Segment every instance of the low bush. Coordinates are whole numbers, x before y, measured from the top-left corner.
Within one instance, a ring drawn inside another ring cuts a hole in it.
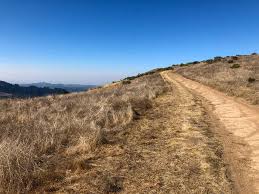
[[[217,62],[222,60],[223,58],[219,56],[215,57],[214,58],[214,62]]]
[[[207,64],[211,64],[215,62],[213,61],[215,60],[209,59],[205,61]]]
[[[124,84],[130,84],[132,82],[129,80],[123,80],[122,83],[122,84],[126,85]]]
[[[192,64],[199,64],[201,62],[197,61],[193,61],[195,62],[192,62]]]
[[[229,68],[236,69],[234,68],[239,68],[241,66],[238,64],[234,64]]]
[[[183,64],[180,65],[184,66],[193,65],[201,63],[198,61],[192,61],[194,62],[190,62]]]
[[[248,80],[249,83],[255,82],[256,81],[255,78],[249,77]]]
[[[240,58],[237,56],[232,56],[232,58],[231,56],[232,60],[238,60]]]

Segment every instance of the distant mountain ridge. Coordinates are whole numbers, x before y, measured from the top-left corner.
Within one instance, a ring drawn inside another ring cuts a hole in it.
[[[69,93],[69,92],[63,89],[59,88],[52,89],[47,87],[41,88],[34,86],[32,86],[24,87],[17,84],[11,84],[7,82],[3,81],[0,81],[0,98],[4,98],[15,97],[22,98],[33,97],[44,96],[54,94],[64,94]]]
[[[93,88],[97,86],[98,85],[89,85],[73,84],[55,84],[44,82],[40,82],[36,83],[26,84],[21,84],[21,86],[25,86],[26,87],[31,86],[35,86],[41,88],[47,87],[52,89],[59,88],[63,89],[69,92],[76,92],[85,91],[91,88]]]

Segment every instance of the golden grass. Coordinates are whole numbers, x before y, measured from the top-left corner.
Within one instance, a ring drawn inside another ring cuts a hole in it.
[[[188,78],[202,83],[217,89],[230,95],[240,97],[248,101],[253,104],[259,104],[259,55],[248,55],[246,56],[230,57],[226,57],[220,60],[218,60],[209,63],[205,62],[198,63],[198,64],[181,67],[176,68],[176,72]],[[252,82],[248,82],[249,78],[256,79]]]
[[[150,107],[150,100],[156,97],[168,88],[159,74],[154,74],[149,76],[145,76],[132,81],[128,84],[117,84],[83,93],[75,93],[66,95],[52,96],[22,100],[0,100],[0,192],[13,193],[24,193],[38,188],[53,181],[59,180],[64,178],[63,174],[54,172],[54,171],[60,163],[62,157],[72,156],[77,153],[92,153],[99,145],[106,144],[109,140],[107,137],[114,131],[119,131],[129,124],[133,119],[138,117],[139,111],[144,111]],[[77,168],[85,168],[84,164],[80,164],[81,159],[76,162]]]
[[[102,194],[121,193],[126,194],[139,193],[141,194],[152,193],[162,194],[167,193],[231,193],[232,187],[223,157],[223,147],[214,132],[214,128],[210,123],[214,121],[209,117],[202,100],[183,87],[176,83],[167,83],[170,87],[167,92],[159,96],[144,107],[137,106],[135,120],[121,130],[104,130],[106,139],[106,143],[101,146],[97,146],[95,150],[89,154],[75,153],[77,154],[66,153],[67,159],[60,162],[59,168],[52,172],[66,172],[64,179],[50,183],[38,192],[51,191],[57,193],[87,193]],[[71,158],[76,158],[72,161],[70,166],[61,168],[71,160]],[[88,141],[82,140],[81,146]],[[150,108],[144,112],[146,106]]]

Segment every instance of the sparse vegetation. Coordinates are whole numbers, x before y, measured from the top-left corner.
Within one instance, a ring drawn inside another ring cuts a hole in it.
[[[259,83],[254,81],[259,77],[259,70],[258,72],[259,64],[259,55],[239,55],[237,56],[227,57],[223,58],[219,61],[211,60],[192,66],[177,68],[176,71],[180,74],[186,77],[197,81],[210,86],[231,95],[243,98],[253,104],[258,104],[259,95],[258,91]],[[235,62],[229,69],[229,62]],[[247,82],[252,83],[254,84],[247,84]]]
[[[140,77],[147,75],[151,75],[155,73],[160,73],[158,72],[169,70],[173,70],[173,64],[172,66],[164,68],[159,68],[143,73],[139,74],[135,76],[126,77],[124,80],[133,80]]]

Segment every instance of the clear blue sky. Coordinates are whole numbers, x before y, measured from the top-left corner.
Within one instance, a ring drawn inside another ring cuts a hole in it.
[[[220,55],[221,56],[259,52],[259,0],[253,0],[156,0],[0,0],[0,80],[19,83],[43,81],[69,83],[102,83],[118,79],[154,68],[171,64],[205,59]]]

